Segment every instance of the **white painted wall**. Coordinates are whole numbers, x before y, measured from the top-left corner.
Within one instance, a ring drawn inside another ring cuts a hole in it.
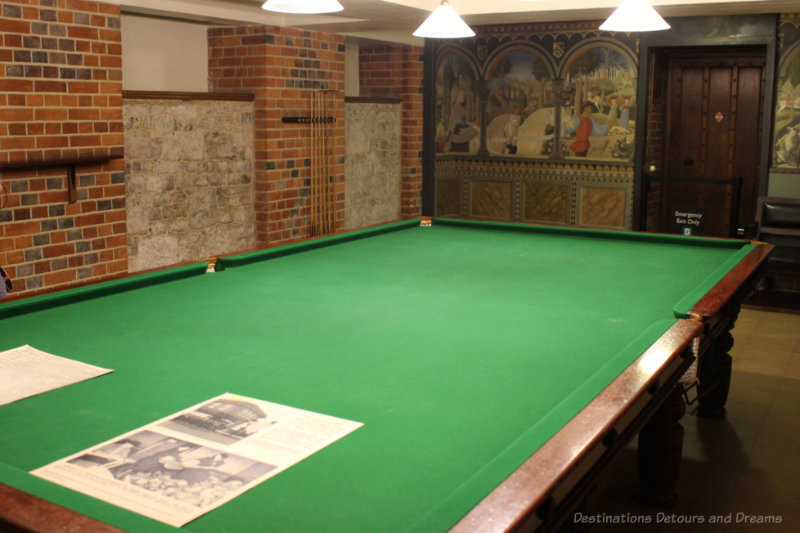
[[[359,45],[347,42],[345,50],[345,97],[356,97],[360,96],[359,63]]]
[[[767,195],[771,196],[791,198],[800,198],[800,174],[796,173],[770,173],[769,178]]]
[[[201,24],[127,15],[121,15],[123,75],[123,90],[173,91],[188,92],[208,92],[208,60],[207,25]]]

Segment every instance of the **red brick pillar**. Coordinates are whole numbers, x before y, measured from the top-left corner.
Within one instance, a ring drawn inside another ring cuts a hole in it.
[[[310,227],[310,183],[312,168],[311,126],[307,124],[284,124],[282,118],[288,116],[310,117],[312,99],[318,91],[333,90],[335,94],[328,113],[336,119],[331,137],[331,148],[334,154],[335,228],[340,229],[344,223],[344,37],[327,33],[269,26],[245,26],[209,29],[209,81],[212,92],[254,92],[255,132],[255,202],[257,222],[256,234],[259,242],[273,244],[294,240],[308,236]]]

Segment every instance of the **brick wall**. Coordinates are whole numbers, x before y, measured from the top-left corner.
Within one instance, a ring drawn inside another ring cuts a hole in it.
[[[335,194],[335,228],[342,229],[344,220],[344,36],[327,33],[269,26],[249,26],[245,27],[215,28],[209,30],[209,89],[218,92],[254,92],[255,136],[255,185],[256,237],[259,242],[274,244],[309,236],[311,209],[309,191],[312,169],[315,161],[312,157],[311,128],[308,124],[284,124],[281,119],[285,116],[310,116],[312,99],[317,92],[323,90],[335,91],[328,114],[335,117],[331,139],[334,162],[332,172]]]
[[[122,154],[121,89],[121,43],[119,7],[95,2],[72,0],[31,0],[26,2],[2,2],[0,61],[3,67],[0,91],[0,162],[100,156]]]
[[[14,296],[79,282],[105,278],[127,270],[125,191],[123,166],[122,85],[119,6],[79,0],[30,0],[22,2],[3,1],[0,22],[0,164],[5,192],[0,200],[0,262],[15,281]],[[55,162],[66,160],[83,160],[76,168],[77,197],[70,203],[66,167]]]
[[[422,85],[424,61],[422,48],[408,45],[393,45],[391,46],[362,46],[359,51],[359,94],[363,97],[398,97],[402,98],[401,111],[402,121],[401,132],[401,217],[412,217],[421,215],[422,167],[421,161],[423,145],[423,94]]]

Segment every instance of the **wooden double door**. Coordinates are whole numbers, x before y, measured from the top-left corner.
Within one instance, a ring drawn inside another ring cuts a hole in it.
[[[765,48],[723,47],[713,48],[671,49],[662,56],[662,68],[667,68],[666,77],[663,158],[663,169],[651,186],[661,187],[660,218],[662,226],[658,231],[699,234],[724,237],[736,235],[738,228],[749,228],[754,221],[758,189],[761,129],[766,55]]]

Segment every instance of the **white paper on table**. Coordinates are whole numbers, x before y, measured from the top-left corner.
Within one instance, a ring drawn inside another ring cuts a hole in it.
[[[33,475],[176,527],[180,527],[272,477],[361,427],[362,423],[239,395],[226,393],[32,471]]]
[[[0,406],[22,399],[113,372],[113,370],[99,367],[41,351],[28,345],[0,352]]]

